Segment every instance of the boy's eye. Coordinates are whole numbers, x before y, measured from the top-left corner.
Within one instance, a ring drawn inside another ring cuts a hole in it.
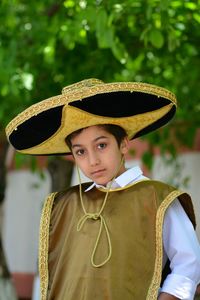
[[[76,155],[80,156],[84,154],[84,150],[82,149],[80,149],[76,151]]]
[[[99,145],[98,143],[98,148],[101,149],[103,149],[107,146],[106,143],[100,143]]]

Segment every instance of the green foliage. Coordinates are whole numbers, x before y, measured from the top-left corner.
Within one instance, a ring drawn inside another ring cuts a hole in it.
[[[35,156],[25,155],[24,155],[20,153],[16,153],[15,158],[15,165],[16,169],[18,169],[24,167],[30,166],[32,171],[35,172],[37,168],[37,161]]]
[[[60,93],[63,86],[86,78],[95,77],[107,81],[141,81],[156,84],[168,88],[177,94],[179,105],[178,114],[170,126],[176,128],[178,124],[184,123],[185,132],[177,133],[177,138],[192,146],[196,128],[200,127],[200,105],[198,87],[199,81],[200,59],[199,52],[200,0],[178,0],[133,0],[119,1],[111,0],[107,1],[99,0],[62,0],[58,1],[48,0],[44,1],[2,0],[0,15],[0,21],[3,26],[0,27],[0,129],[2,130],[9,121],[26,107],[36,102]],[[166,138],[170,127],[166,127],[166,137],[159,131],[152,135],[146,137],[150,142],[159,146],[164,150],[175,151]],[[151,160],[146,156],[146,161]]]

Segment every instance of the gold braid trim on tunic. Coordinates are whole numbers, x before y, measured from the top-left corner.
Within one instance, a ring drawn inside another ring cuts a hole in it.
[[[169,206],[174,200],[175,199],[182,194],[184,193],[178,190],[175,190],[170,193],[163,201],[158,209],[156,219],[156,257],[154,271],[153,278],[147,294],[147,300],[150,300],[157,299],[158,295],[158,290],[160,286],[162,271],[163,248],[162,230],[164,217],[166,210]]]
[[[40,293],[41,297],[40,298],[41,300],[45,300],[47,298],[48,282],[48,257],[49,237],[49,232],[51,213],[55,196],[58,193],[51,193],[47,198],[44,204],[40,224],[40,228],[39,249],[39,264],[40,284]]]

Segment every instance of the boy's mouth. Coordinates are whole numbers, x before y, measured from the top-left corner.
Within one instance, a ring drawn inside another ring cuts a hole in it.
[[[94,170],[91,174],[94,176],[97,176],[102,174],[104,171],[105,173],[105,169],[100,169],[95,171]]]

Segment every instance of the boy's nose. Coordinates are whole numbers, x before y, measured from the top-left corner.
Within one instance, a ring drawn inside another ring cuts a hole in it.
[[[98,155],[97,155],[93,153],[92,152],[89,156],[89,162],[91,166],[94,166],[99,164],[100,163],[100,159],[99,159]]]

